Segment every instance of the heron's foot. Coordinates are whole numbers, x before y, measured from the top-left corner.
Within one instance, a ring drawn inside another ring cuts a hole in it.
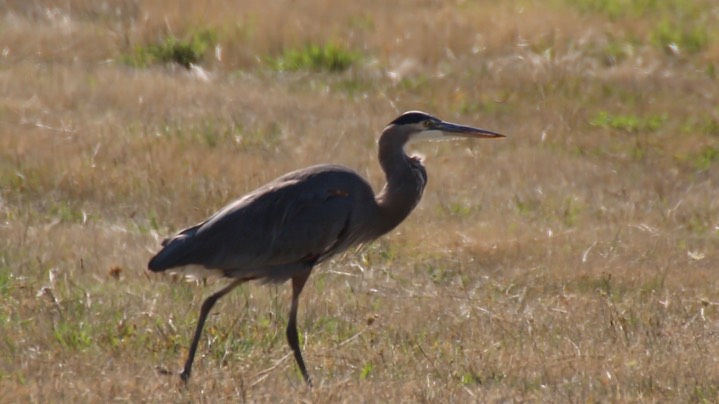
[[[187,369],[185,369],[181,372],[180,377],[181,379],[186,386],[187,384],[191,374],[191,371]]]

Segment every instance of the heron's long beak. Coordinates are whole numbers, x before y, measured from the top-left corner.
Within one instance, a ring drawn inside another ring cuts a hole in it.
[[[441,131],[444,136],[451,137],[478,138],[501,138],[505,137],[504,135],[484,129],[461,125],[443,121],[435,125],[434,130]]]

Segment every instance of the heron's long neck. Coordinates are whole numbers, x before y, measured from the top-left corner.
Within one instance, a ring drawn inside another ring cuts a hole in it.
[[[406,137],[398,136],[389,136],[384,132],[379,141],[379,158],[380,164],[386,176],[386,185],[376,197],[380,214],[378,227],[383,234],[393,229],[404,220],[419,202],[427,179],[426,172],[418,159],[409,156],[404,152],[403,147],[406,142]]]

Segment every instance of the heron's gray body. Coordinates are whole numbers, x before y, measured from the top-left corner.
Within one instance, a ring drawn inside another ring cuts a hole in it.
[[[312,383],[301,355],[296,325],[299,296],[314,266],[349,247],[375,239],[393,229],[405,219],[420,200],[427,181],[427,173],[420,159],[406,154],[403,147],[410,139],[435,139],[461,137],[494,138],[503,136],[487,130],[448,123],[421,112],[411,111],[401,115],[385,128],[379,140],[379,162],[386,176],[386,186],[376,196],[368,183],[352,169],[336,165],[318,165],[286,174],[228,205],[202,223],[184,230],[162,242],[163,248],[149,261],[148,268],[154,272],[186,267],[219,273],[234,280],[229,285],[207,298],[203,303],[195,332],[181,377],[185,382],[189,379],[194,358],[205,320],[216,301],[243,282],[256,279],[272,282],[292,281],[292,302],[287,329],[287,338],[306,383]]]
[[[220,270],[227,278],[260,279],[272,282],[281,282],[349,247],[373,238],[366,230],[372,223],[366,219],[376,216],[378,209],[371,186],[354,171],[343,166],[326,164],[311,167],[286,174],[228,205],[202,223],[186,229],[163,242],[164,247],[149,263],[149,270],[158,271],[191,265],[199,265],[208,269]]]

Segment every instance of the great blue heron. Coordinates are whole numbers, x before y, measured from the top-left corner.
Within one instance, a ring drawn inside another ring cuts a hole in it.
[[[204,222],[183,230],[162,242],[163,248],[148,263],[149,270],[156,272],[179,268],[178,273],[189,268],[206,274],[215,273],[233,280],[230,284],[207,298],[202,305],[198,322],[181,378],[186,382],[190,378],[193,361],[206,317],[217,300],[248,280],[261,280],[276,283],[292,280],[292,299],[286,336],[305,381],[311,386],[311,380],[301,354],[296,325],[299,296],[314,266],[352,246],[371,241],[393,229],[402,222],[419,202],[427,181],[426,171],[420,159],[406,154],[403,148],[408,141],[420,139],[495,138],[505,137],[492,131],[445,122],[424,112],[410,111],[399,116],[384,129],[379,139],[379,162],[386,176],[386,185],[376,196],[367,181],[351,169],[337,165],[323,164],[295,171],[282,176],[224,207]]]

